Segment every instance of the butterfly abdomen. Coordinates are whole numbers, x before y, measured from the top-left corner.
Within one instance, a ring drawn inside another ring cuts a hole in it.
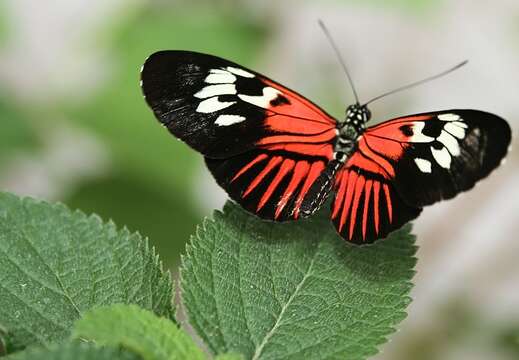
[[[343,165],[345,163],[334,159],[328,163],[325,169],[312,185],[308,193],[308,195],[302,203],[300,208],[301,216],[306,217],[310,216],[320,209],[329,196],[334,185],[336,174]]]

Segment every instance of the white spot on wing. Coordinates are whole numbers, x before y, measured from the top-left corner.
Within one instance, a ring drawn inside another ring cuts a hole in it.
[[[426,143],[434,141],[434,138],[423,134],[422,131],[425,127],[425,123],[423,122],[414,122],[413,125],[413,129],[412,127],[413,134],[411,138],[410,139],[411,142],[422,143]]]
[[[456,114],[452,113],[448,113],[444,114],[441,114],[437,116],[439,120],[446,121],[455,121],[460,119],[460,116]]]
[[[212,69],[211,68],[210,73],[221,74],[227,74],[230,72],[222,69]]]
[[[211,73],[206,77],[204,81],[207,83],[215,84],[222,83],[226,83],[231,84],[235,82],[237,78],[236,77],[236,76],[228,72],[223,72],[225,73]]]
[[[239,94],[238,97],[242,100],[262,108],[266,109],[270,106],[270,102],[276,98],[280,92],[272,87],[264,87],[263,90],[263,95],[255,96],[247,95],[243,95]]]
[[[437,163],[442,167],[446,169],[450,168],[451,161],[451,157],[447,148],[443,147],[442,147],[440,151],[431,146],[431,151],[434,158]]]
[[[228,66],[226,69],[230,72],[236,75],[244,77],[251,78],[255,77],[255,75],[246,71],[242,69]]]
[[[238,115],[220,115],[215,122],[216,125],[223,126],[227,126],[242,122],[246,120],[246,118],[242,116]]]
[[[236,103],[235,101],[229,102],[220,102],[217,97],[212,97],[205,100],[201,101],[196,110],[197,112],[202,113],[210,113],[215,112],[228,107]]]
[[[455,125],[455,123],[450,122],[446,124],[445,123],[444,129],[454,136],[458,138],[459,139],[463,139],[465,136],[465,129],[459,126]]]
[[[443,130],[442,129],[440,136],[437,137],[437,140],[442,143],[453,156],[458,156],[460,153],[460,148],[457,140],[451,135],[447,132]]]
[[[431,165],[432,165],[431,162],[425,159],[419,158],[415,158],[414,160],[420,171],[424,173],[430,173],[432,172]]]
[[[194,95],[195,97],[203,99],[204,98],[208,98],[213,96],[229,94],[235,94],[237,93],[236,88],[234,84],[222,84],[218,85],[210,85],[205,87]]]
[[[449,123],[466,129],[467,127],[468,129],[468,125],[465,123],[461,121],[456,121]]]

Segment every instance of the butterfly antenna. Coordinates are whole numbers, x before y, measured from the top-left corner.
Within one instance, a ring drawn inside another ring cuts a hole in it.
[[[337,56],[342,67],[347,77],[351,87],[357,104],[359,104],[359,101],[358,96],[351,77],[345,62],[340,53],[330,33],[324,23],[320,18],[318,21],[319,25],[327,38]]]
[[[438,74],[423,79],[406,85],[382,94],[373,98],[364,104],[363,106],[367,105],[379,99],[392,94],[417,86],[435,79],[439,78],[452,72],[460,68],[468,63],[468,60],[465,60],[460,63]]]

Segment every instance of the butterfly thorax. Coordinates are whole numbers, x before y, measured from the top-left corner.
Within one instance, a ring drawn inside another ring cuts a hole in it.
[[[336,159],[342,162],[348,158],[355,150],[358,139],[366,129],[366,122],[370,119],[371,114],[368,108],[359,104],[349,105],[346,111],[346,117],[344,121],[338,122],[337,127],[339,132],[336,144],[334,150],[336,154]]]

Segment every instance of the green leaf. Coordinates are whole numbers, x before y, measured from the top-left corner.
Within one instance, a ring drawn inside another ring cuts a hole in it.
[[[240,354],[234,353],[225,353],[227,354],[222,354],[215,357],[215,360],[245,360],[244,356]]]
[[[78,208],[86,212],[95,212],[105,218],[112,218],[116,223],[125,224],[131,229],[137,229],[148,236],[161,257],[165,267],[177,267],[180,255],[201,217],[195,210],[188,191],[171,193],[175,196],[165,196],[163,189],[159,186],[141,182],[133,177],[122,174],[110,174],[112,175],[82,183],[66,201],[67,205],[72,208]],[[109,199],[105,194],[110,194]]]
[[[7,355],[7,342],[6,340],[7,332],[0,324],[0,357],[5,355],[6,353]]]
[[[60,345],[53,345],[48,348],[33,348],[19,352],[5,358],[7,360],[68,360],[72,359],[77,360],[136,360],[140,359],[137,355],[114,348],[103,348],[95,346],[91,344],[74,342]]]
[[[77,321],[72,335],[77,338],[86,338],[102,345],[121,346],[138,354],[145,360],[178,359],[205,359],[204,355],[191,338],[171,321],[165,318],[159,318],[151,312],[140,308],[134,305],[115,305],[96,309],[85,314],[83,318]]]
[[[377,346],[385,342],[388,335],[394,331],[394,326],[406,317],[405,308],[410,302],[409,295],[415,262],[414,236],[410,235],[409,225],[371,246],[357,247],[347,244],[338,236],[329,220],[321,216],[315,216],[311,219],[282,224],[263,221],[245,212],[235,204],[227,203],[223,213],[216,212],[214,221],[206,220],[188,246],[181,270],[181,283],[183,300],[190,322],[214,354],[232,351],[244,354],[247,359],[362,359],[377,353]]]
[[[97,306],[118,303],[134,303],[163,316],[172,316],[172,284],[169,274],[163,272],[158,258],[148,244],[139,234],[132,234],[126,229],[118,230],[113,223],[104,223],[96,216],[87,216],[80,212],[72,212],[62,204],[53,205],[31,199],[22,199],[6,193],[0,193],[0,302],[0,322],[8,331],[7,342],[14,350],[36,344],[45,344],[68,338],[73,322],[86,311]]]

